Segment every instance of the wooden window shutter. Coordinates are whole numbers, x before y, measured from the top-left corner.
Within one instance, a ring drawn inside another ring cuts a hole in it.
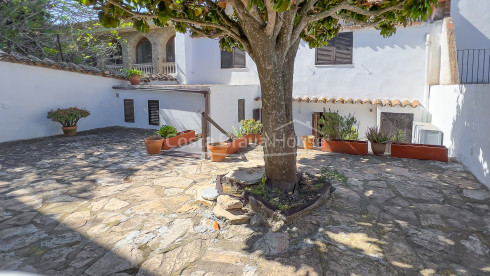
[[[221,68],[233,68],[233,52],[223,51],[221,51]]]
[[[148,111],[149,121],[149,125],[159,125],[159,101],[157,100],[148,100]]]
[[[236,68],[245,68],[246,66],[246,57],[245,52],[236,47],[234,48],[233,49],[233,67]]]
[[[245,119],[245,99],[238,99],[238,122],[240,122]]]
[[[253,109],[253,119],[257,121],[262,121],[262,109],[260,108],[258,109]]]
[[[341,33],[335,40],[335,64],[352,64],[352,60],[353,40],[353,35],[352,31],[347,33]]]
[[[136,122],[135,121],[134,116],[134,100],[132,99],[124,99],[124,116],[125,122],[132,123]]]
[[[352,64],[353,42],[353,32],[347,32],[345,33],[340,33],[334,38],[328,41],[328,46],[324,46],[316,49],[315,62],[316,65],[321,65],[344,64]]]

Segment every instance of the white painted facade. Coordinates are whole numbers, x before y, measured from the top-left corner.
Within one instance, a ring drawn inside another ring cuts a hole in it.
[[[490,49],[490,25],[489,21],[490,9],[490,1],[486,0],[451,0],[451,16],[453,19],[455,24],[456,38],[457,46],[458,50],[465,49]]]
[[[112,85],[122,84],[121,80],[97,76],[88,75],[66,71],[50,69],[6,62],[0,62],[0,142],[43,137],[53,135],[62,134],[61,124],[47,119],[47,112],[56,108],[74,106],[87,109],[92,113],[89,117],[81,119],[78,124],[78,130],[86,130],[111,126],[115,125],[116,114],[114,107],[115,100]]]
[[[484,184],[490,188],[490,124],[488,121],[489,117],[490,95],[490,84],[466,84],[464,85],[448,85],[432,86],[429,111],[432,116],[432,123],[444,133],[444,145],[448,147],[450,156],[455,157],[461,162]]]

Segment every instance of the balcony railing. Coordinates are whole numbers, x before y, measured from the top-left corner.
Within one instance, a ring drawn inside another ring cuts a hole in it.
[[[170,75],[175,76],[176,72],[176,69],[175,62],[167,62],[162,64],[163,66],[163,74],[168,75]]]
[[[490,83],[490,49],[466,49],[462,50],[458,50],[457,53],[458,65],[459,71],[460,83]]]
[[[176,72],[176,69],[175,62],[167,62],[162,64],[162,71],[164,75],[168,75],[175,76]],[[149,75],[153,74],[153,64],[132,64],[132,68],[135,68],[142,71],[144,75]],[[124,72],[124,68],[123,65],[105,65],[106,69],[110,71],[116,73]]]
[[[149,75],[153,74],[153,64],[149,63],[147,64],[132,64],[132,68],[134,68],[142,71],[144,75]]]

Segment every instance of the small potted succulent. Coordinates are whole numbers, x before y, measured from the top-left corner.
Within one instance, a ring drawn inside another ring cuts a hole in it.
[[[87,117],[91,114],[88,110],[75,107],[70,107],[68,108],[59,108],[56,110],[52,110],[47,113],[47,118],[60,123],[65,136],[75,136],[76,134],[78,120]]]
[[[241,127],[234,128],[236,127],[232,127],[233,129],[233,133],[232,131],[231,135],[233,138],[230,142],[228,146],[227,154],[232,154],[243,148],[247,146],[249,142],[248,138],[244,136],[245,134],[244,128],[240,126]]]
[[[389,140],[388,135],[382,131],[376,126],[368,128],[365,134],[367,139],[371,142],[371,148],[373,152],[374,156],[375,155],[381,156],[384,155],[386,149],[386,145]]]
[[[243,136],[247,138],[249,143],[254,143],[261,144],[262,142],[262,137],[260,133],[261,133],[263,126],[261,122],[254,119],[246,119],[248,120],[243,120],[240,122],[245,134],[246,135]]]
[[[143,75],[142,71],[135,68],[131,69],[126,69],[126,75],[132,85],[138,85],[140,84],[142,73]]]
[[[321,144],[321,150],[328,152],[344,153],[356,155],[368,155],[368,145],[366,141],[358,141],[358,123],[356,118],[352,115],[345,116],[339,115],[338,111],[334,112],[326,112],[325,110],[318,121],[319,131],[322,137]]]

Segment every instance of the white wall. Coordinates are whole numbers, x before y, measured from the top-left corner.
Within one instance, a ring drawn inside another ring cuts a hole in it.
[[[253,118],[253,109],[261,107],[254,100],[254,98],[260,95],[260,87],[257,85],[210,85],[211,93],[210,117],[214,120],[227,132],[232,131],[232,126],[236,127],[240,125],[238,118],[238,99],[245,99],[245,119]],[[224,137],[219,130],[211,126],[211,136],[214,141],[223,141]]]
[[[441,29],[441,21],[417,27],[401,28],[392,37],[383,38],[376,29],[354,31],[353,36],[354,45],[353,54],[353,65],[333,65],[323,66],[315,65],[315,49],[310,49],[306,43],[301,42],[296,60],[294,78],[294,95],[314,97],[318,98],[322,96],[329,97],[382,99],[386,98],[411,99],[423,100],[425,76],[425,39],[427,33],[432,33],[436,43]]]
[[[444,145],[448,147],[450,156],[455,157],[461,162],[484,184],[490,188],[490,122],[489,124],[490,113],[489,109],[490,103],[490,84],[473,84],[469,85],[432,86],[430,92],[430,106],[429,110],[432,115],[432,123],[444,132]]]
[[[111,126],[115,125],[113,105],[114,98],[112,86],[122,82],[119,80],[71,72],[5,62],[0,62],[0,142],[41,137],[53,135],[62,134],[61,125],[46,118],[48,110],[74,106],[87,109],[92,113],[89,117],[81,119],[78,124],[78,131]]]
[[[330,110],[334,112],[338,111],[340,115],[354,115],[358,122],[359,140],[365,140],[365,133],[368,127],[380,126],[380,116],[381,112],[406,113],[414,113],[414,121],[423,121],[423,108],[419,107],[415,108],[409,107],[404,108],[399,106],[393,107],[383,106],[385,107],[368,104],[345,104],[323,103],[319,103],[293,102],[293,115],[295,130],[298,137],[312,134],[312,114],[315,112],[321,112]]]
[[[451,0],[451,16],[454,20],[455,26],[457,49],[490,49],[490,1],[486,0]]]
[[[201,112],[205,111],[205,99],[203,94],[183,92],[149,91],[133,90],[113,90],[113,95],[116,99],[115,114],[117,125],[128,127],[142,128],[147,129],[159,129],[161,125],[172,125],[176,127],[178,131],[189,130],[195,130],[197,134],[202,132],[201,123]],[[148,108],[148,100],[159,100],[160,113],[160,126],[149,125]],[[128,123],[124,121],[124,99],[134,99],[135,123]]]
[[[256,66],[250,57],[246,54],[246,68],[237,68],[221,69],[221,55],[219,45],[219,40],[215,39],[201,38],[191,38],[189,33],[183,34],[178,33],[176,39],[176,54],[177,76],[181,84],[229,84],[233,85],[252,84],[258,84],[259,82]],[[184,58],[184,52],[186,55]]]

